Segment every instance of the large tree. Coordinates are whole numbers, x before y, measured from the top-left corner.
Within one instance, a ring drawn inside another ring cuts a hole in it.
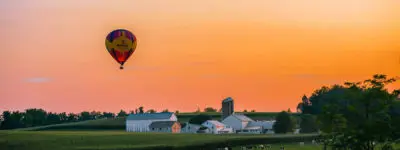
[[[79,118],[80,121],[90,120],[93,119],[90,113],[91,112],[85,111],[84,111],[80,113]]]
[[[275,133],[284,133],[293,132],[294,127],[294,123],[290,115],[290,114],[285,111],[282,111],[276,116],[275,121],[276,121],[273,126],[273,129]]]
[[[300,125],[300,131],[298,132],[303,133],[313,133],[318,132],[318,127],[316,119],[316,117],[312,115],[308,114],[305,114],[301,116]]]
[[[150,109],[145,112],[147,113],[155,113],[157,112],[153,109]]]
[[[302,100],[297,106],[297,112],[302,112],[300,113],[306,114],[311,113],[311,103],[309,99],[306,95],[303,95]]]
[[[394,104],[399,93],[398,89],[390,93],[385,86],[396,81],[394,78],[387,78],[387,76],[378,74],[373,76],[373,78],[360,82],[347,82],[343,85],[336,85],[329,87],[323,87],[315,91],[310,98],[310,113],[318,115],[318,119],[320,123],[321,129],[327,136],[330,145],[335,147],[368,150],[372,150],[377,146],[373,143],[389,143],[393,141],[398,134],[396,134],[396,128],[393,119],[396,118]]]
[[[102,117],[102,113],[98,111],[93,111],[91,112],[90,113],[91,119],[97,119]]]
[[[46,123],[47,125],[54,124],[56,124],[61,123],[61,119],[59,115],[56,113],[49,113],[47,114]]]
[[[25,115],[23,120],[27,127],[31,127],[36,126],[45,125],[46,122],[47,112],[42,109],[28,109],[25,111]]]
[[[141,106],[138,108],[138,112],[135,113],[138,113],[143,114],[144,112],[144,108],[145,107]]]
[[[212,117],[208,115],[202,114],[200,114],[195,116],[191,118],[190,117],[189,123],[194,124],[201,124],[208,120],[212,120]]]
[[[18,111],[12,112],[8,111],[4,111],[2,114],[3,121],[2,121],[0,125],[0,129],[11,129],[25,127],[25,123],[24,125],[22,118],[23,120],[24,113],[22,113]]]
[[[120,111],[117,116],[118,117],[123,117],[127,116],[127,114],[124,110],[120,110]]]
[[[103,112],[102,117],[107,118],[114,118],[115,116],[115,114],[111,112]]]
[[[78,121],[79,117],[78,115],[73,113],[69,113],[67,119],[68,122],[73,122]]]
[[[61,112],[63,113],[58,114],[60,118],[60,121],[63,122],[67,122],[68,121],[68,117],[66,113],[65,112]]]
[[[206,107],[204,110],[204,112],[217,112],[217,109],[210,107]]]

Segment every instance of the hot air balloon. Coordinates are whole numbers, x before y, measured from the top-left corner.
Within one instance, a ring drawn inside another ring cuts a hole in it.
[[[137,40],[135,36],[129,31],[125,29],[118,29],[113,31],[108,34],[105,41],[106,47],[106,48],[112,57],[121,65],[119,69],[123,69],[124,64],[133,53],[135,51],[137,44]]]

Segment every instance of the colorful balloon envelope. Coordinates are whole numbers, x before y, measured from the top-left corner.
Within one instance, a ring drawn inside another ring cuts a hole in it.
[[[135,36],[130,31],[123,29],[118,29],[109,33],[106,38],[105,44],[108,51],[113,58],[121,65],[119,69],[123,69],[124,64],[130,57],[134,52],[136,48],[137,44],[137,40]]]

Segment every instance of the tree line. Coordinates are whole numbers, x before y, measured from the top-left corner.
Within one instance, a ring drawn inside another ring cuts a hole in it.
[[[393,148],[392,144],[400,139],[400,102],[399,98],[400,90],[388,91],[387,86],[395,82],[397,78],[388,78],[386,75],[378,74],[369,79],[359,82],[346,82],[342,85],[324,86],[314,91],[309,98],[303,95],[301,102],[297,106],[298,112],[302,112],[302,120],[299,125],[308,130],[317,130],[322,132],[320,140],[324,145],[324,149],[328,148],[345,150],[349,149],[356,150],[372,150],[378,147],[388,150]]]
[[[64,112],[60,113],[48,112],[42,109],[33,108],[31,109],[27,109],[23,112],[17,111],[6,111],[2,112],[1,118],[0,129],[10,129],[30,127],[40,126],[47,125],[73,122],[91,120],[103,118],[114,118],[116,115],[110,112],[105,112],[91,111],[93,112],[84,111],[80,113],[74,114],[76,113],[68,113],[68,114]],[[126,112],[122,111],[116,116],[126,116]]]
[[[80,113],[69,113],[63,112],[61,113],[47,112],[43,109],[37,108],[30,108],[32,109],[27,109],[23,112],[17,111],[5,111],[1,113],[0,120],[0,130],[11,129],[40,126],[46,125],[75,122],[107,118],[124,117],[128,115],[127,111],[121,110],[117,114],[110,112],[90,111],[84,111]],[[130,112],[131,114],[144,113],[144,107],[140,107]]]
[[[12,129],[39,126],[55,124],[75,122],[107,118],[124,117],[130,114],[151,113],[155,113],[158,111],[151,109],[145,110],[142,106],[128,112],[121,110],[117,114],[110,112],[88,111],[84,111],[80,113],[68,113],[64,112],[60,113],[51,112],[47,112],[43,109],[39,108],[35,108],[27,109],[23,112],[17,111],[5,111],[1,113],[0,120],[0,130]],[[217,112],[217,110],[211,107],[204,108],[204,112]],[[170,112],[167,108],[159,112]],[[176,115],[180,111],[175,111]]]

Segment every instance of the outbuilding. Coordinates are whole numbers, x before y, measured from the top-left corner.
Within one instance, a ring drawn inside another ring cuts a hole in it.
[[[177,118],[175,114],[173,113],[168,112],[166,113],[149,113],[135,114],[131,114],[127,117],[126,122],[126,131],[129,132],[149,132],[150,130],[149,126],[154,122],[161,121],[177,121]]]
[[[157,122],[152,122],[149,127],[151,132],[161,132],[176,133],[180,133],[181,129],[181,126],[179,122],[175,121],[155,121]]]

